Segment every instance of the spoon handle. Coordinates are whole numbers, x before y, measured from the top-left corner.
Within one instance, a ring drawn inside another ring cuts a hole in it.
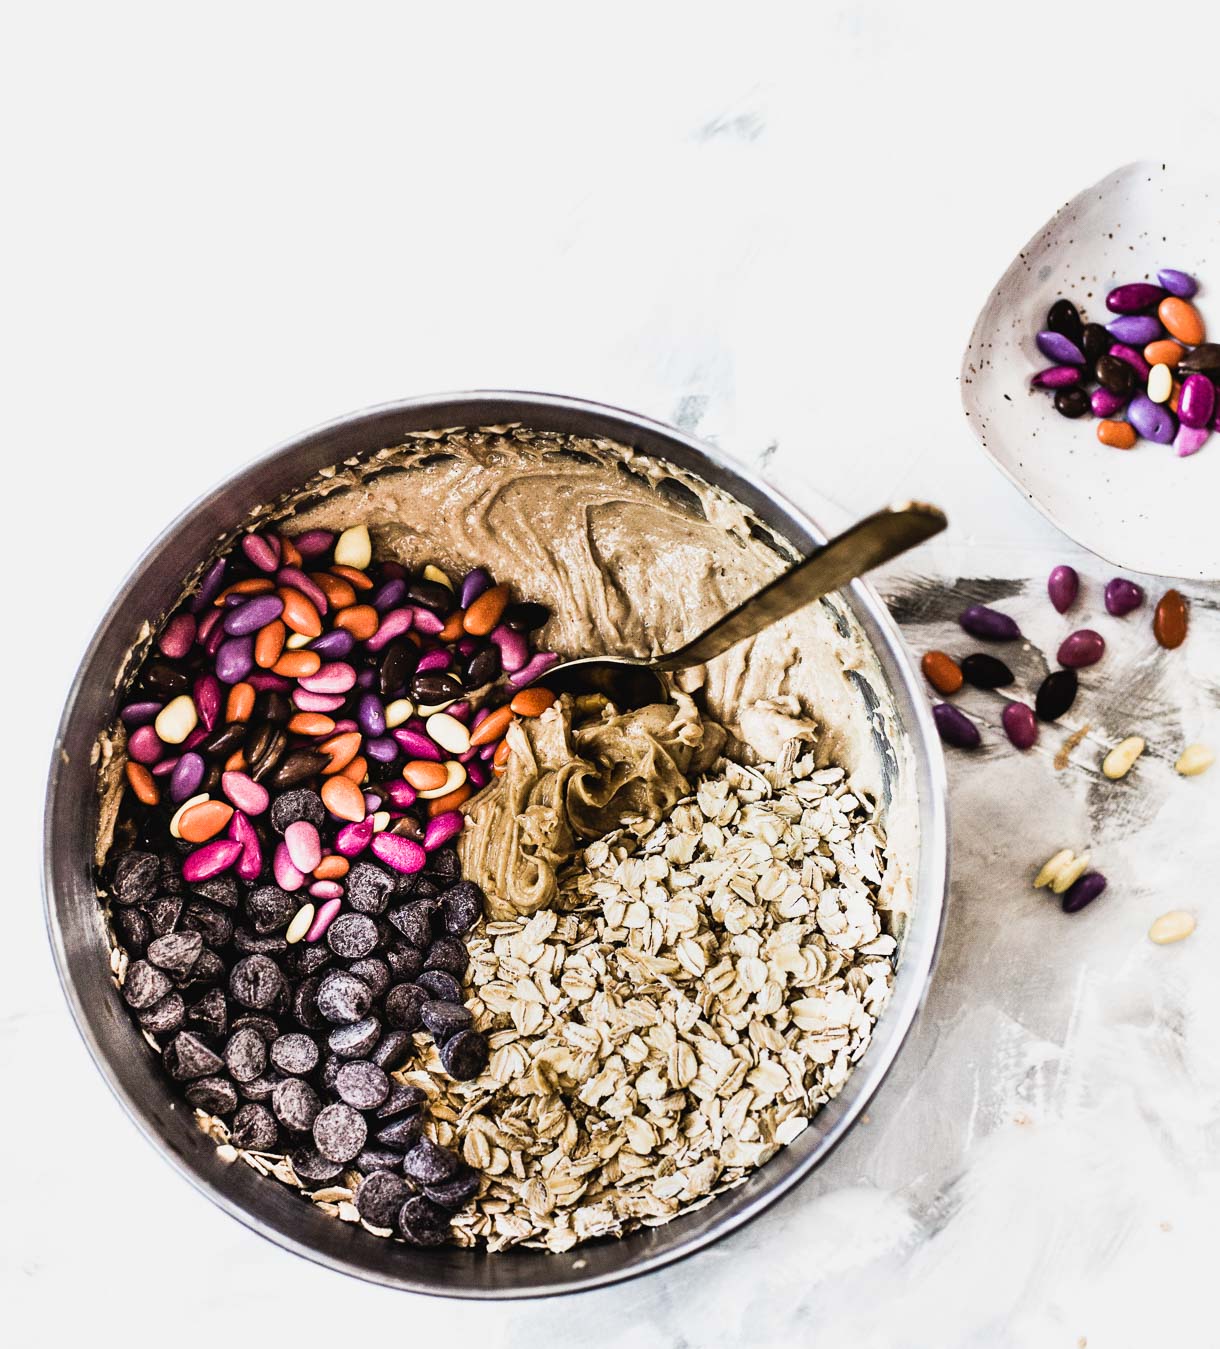
[[[865,572],[888,561],[942,531],[948,520],[937,507],[915,501],[888,507],[861,520],[743,602],[679,650],[649,662],[656,669],[675,671],[705,662]]]

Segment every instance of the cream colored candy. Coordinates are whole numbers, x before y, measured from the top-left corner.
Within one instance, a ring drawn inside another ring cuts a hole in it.
[[[391,820],[389,812],[384,810],[376,812],[373,816],[373,831],[376,833],[382,832],[389,827]]]
[[[1107,754],[1102,764],[1102,773],[1111,780],[1121,780],[1128,773],[1145,749],[1146,742],[1140,736],[1131,736],[1124,739]]]
[[[1175,764],[1175,769],[1180,775],[1190,777],[1204,773],[1215,762],[1215,754],[1210,748],[1202,744],[1196,743],[1186,747],[1179,756]]]
[[[169,827],[172,837],[181,838],[179,827],[180,819],[188,809],[197,804],[207,801],[210,797],[204,792],[191,797],[178,807],[171,819]]]
[[[1086,870],[1090,859],[1088,852],[1077,858],[1071,849],[1063,849],[1050,858],[1041,869],[1034,881],[1034,888],[1043,888],[1049,885],[1053,893],[1060,894],[1066,891]]]
[[[454,759],[446,763],[446,780],[443,785],[435,789],[420,791],[418,798],[428,800],[435,799],[455,790],[464,784],[467,778],[467,770],[463,764]]]
[[[183,694],[174,698],[161,709],[154,722],[154,728],[158,736],[165,744],[181,744],[194,730],[198,720],[198,714],[193,700],[189,695]]]
[[[315,907],[313,903],[306,903],[296,914],[291,921],[285,933],[285,939],[288,944],[295,944],[302,940],[306,935],[313,922],[315,914]]]
[[[434,564],[429,564],[424,567],[422,575],[423,579],[443,585],[452,592],[454,591],[453,583],[447,574]]]
[[[1183,910],[1175,910],[1166,913],[1157,918],[1151,926],[1148,934],[1151,941],[1160,945],[1170,944],[1183,940],[1192,934],[1196,926],[1196,920],[1192,914]]]
[[[448,699],[441,703],[432,705],[420,704],[416,710],[421,717],[427,718],[434,714],[442,711],[459,699]]]
[[[1147,389],[1147,396],[1154,403],[1162,404],[1168,401],[1172,393],[1173,383],[1172,372],[1167,364],[1157,364],[1152,367],[1148,378]]]
[[[385,711],[385,720],[387,729],[392,729],[405,723],[414,715],[415,707],[413,702],[408,698],[400,698],[394,700],[387,705]]]
[[[308,634],[290,631],[287,636],[285,642],[285,648],[292,650],[297,650],[306,647],[313,639]]]
[[[334,553],[334,563],[363,570],[370,565],[372,558],[372,549],[371,540],[367,527],[362,524],[343,530],[336,543]]]
[[[470,747],[470,733],[464,724],[456,718],[445,712],[438,712],[428,717],[425,724],[427,733],[436,743],[451,754],[459,755],[465,753]]]

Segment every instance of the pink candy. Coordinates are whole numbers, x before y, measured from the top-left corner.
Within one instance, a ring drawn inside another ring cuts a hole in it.
[[[399,608],[389,612],[382,618],[377,631],[363,643],[368,651],[378,652],[391,641],[411,630],[412,626],[419,626],[417,616],[420,611],[409,608]]]
[[[317,910],[314,920],[305,936],[305,942],[315,942],[323,936],[339,912],[342,906],[342,898],[332,898],[323,903]]]
[[[344,705],[345,699],[342,694],[327,694],[315,693],[299,688],[292,692],[292,700],[295,706],[302,711],[327,713],[338,710]]]
[[[301,689],[313,694],[334,695],[346,693],[355,685],[357,676],[354,667],[345,662],[332,662],[327,664],[323,664],[315,674],[302,677],[299,681]]]
[[[335,839],[335,847],[338,853],[347,857],[356,856],[366,848],[373,836],[374,822],[371,816],[367,816],[363,821],[346,823],[338,832]]]
[[[444,628],[444,621],[432,611],[417,605],[413,610],[414,626],[416,630],[426,635],[436,635]],[[383,622],[381,629],[367,645],[371,646],[373,642],[384,633],[385,623]]]
[[[326,900],[340,900],[344,892],[342,887],[336,881],[320,880],[310,885],[308,892],[312,898]]]
[[[150,765],[157,763],[162,757],[165,748],[152,725],[145,725],[138,728],[129,735],[127,742],[127,754],[139,764]]]
[[[426,826],[423,846],[426,851],[432,851],[448,842],[460,833],[464,824],[464,818],[460,811],[452,810],[441,814],[429,820]]]
[[[279,540],[251,533],[244,536],[241,541],[241,549],[250,562],[260,570],[269,573],[273,572],[278,564],[280,553]]]
[[[232,804],[249,816],[259,816],[269,807],[270,795],[267,789],[244,772],[236,771],[227,771],[222,774],[221,781],[222,790]]]
[[[163,654],[172,659],[181,659],[188,654],[196,636],[196,619],[188,613],[180,613],[170,620],[158,639],[158,646]]]
[[[529,651],[525,636],[501,624],[492,630],[491,639],[499,648],[503,667],[507,673],[512,674],[523,669],[529,660]]]
[[[261,873],[263,864],[261,845],[257,831],[246,815],[240,810],[236,810],[232,818],[227,832],[230,838],[241,845],[242,851],[235,868],[237,875],[243,880],[250,882],[256,880]]]
[[[243,850],[242,843],[227,839],[216,839],[205,844],[187,856],[183,863],[182,871],[183,879],[190,885],[212,878],[226,870],[236,862]]]
[[[281,841],[276,847],[273,859],[273,872],[277,883],[284,891],[295,892],[303,887],[306,877],[293,863],[286,844]]]
[[[284,833],[284,843],[293,866],[304,876],[311,872],[319,865],[322,856],[321,841],[317,828],[308,820],[297,820],[288,826]]]
[[[426,864],[427,856],[423,847],[411,840],[398,835],[383,832],[373,835],[371,850],[379,859],[398,872],[407,874],[421,871]]]

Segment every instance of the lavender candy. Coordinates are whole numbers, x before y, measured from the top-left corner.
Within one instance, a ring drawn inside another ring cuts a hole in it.
[[[392,578],[379,587],[374,593],[370,601],[373,608],[380,614],[401,605],[406,596],[407,584],[402,578]]]
[[[193,752],[183,754],[178,760],[170,776],[169,789],[170,798],[175,804],[180,804],[196,794],[206,772],[206,763],[202,756]]]
[[[246,601],[226,614],[223,625],[226,633],[231,636],[239,636],[256,632],[279,617],[284,607],[283,601],[276,595],[258,595]]]
[[[1107,880],[1100,872],[1086,872],[1062,895],[1062,908],[1065,913],[1076,913],[1094,900],[1106,889]]]
[[[129,730],[152,723],[161,710],[163,704],[155,701],[139,701],[128,704],[120,711],[120,719]]]
[[[1141,437],[1154,443],[1167,444],[1172,442],[1177,431],[1177,423],[1171,411],[1164,405],[1155,403],[1143,393],[1138,393],[1132,399],[1127,410],[1127,419]]]
[[[198,591],[192,598],[189,605],[190,611],[198,615],[210,606],[223,587],[227,568],[226,559],[218,559],[204,574]]]
[[[397,756],[399,751],[396,742],[390,736],[376,736],[364,739],[362,751],[368,758],[381,763],[391,763]]]
[[[1123,315],[1106,325],[1107,331],[1120,342],[1138,346],[1143,346],[1162,337],[1164,333],[1159,319],[1149,315]]]
[[[1043,355],[1059,364],[1082,365],[1086,362],[1084,354],[1076,344],[1062,334],[1049,330],[1042,330],[1036,336],[1036,344]]]
[[[341,660],[350,654],[355,644],[354,636],[345,629],[334,629],[311,641],[307,649],[314,651],[325,661]]]
[[[952,704],[940,703],[933,706],[932,712],[940,737],[945,743],[955,747],[967,749],[978,747],[981,742],[980,734],[976,725]]]
[[[525,687],[543,675],[557,663],[559,659],[558,654],[553,652],[540,652],[535,655],[524,667],[510,676],[509,682],[516,687]]]
[[[468,608],[478,596],[491,587],[492,579],[488,572],[482,568],[475,568],[463,578],[460,588],[460,605],[462,609]]]
[[[1173,443],[1176,452],[1179,457],[1188,457],[1198,452],[1210,437],[1210,431],[1205,428],[1194,428],[1182,426],[1178,431]]]
[[[1132,612],[1144,603],[1145,593],[1142,587],[1126,578],[1116,577],[1108,582],[1105,588],[1104,599],[1107,612],[1113,616],[1120,617]]]
[[[1208,428],[1216,408],[1216,387],[1206,375],[1194,373],[1188,375],[1183,381],[1180,393],[1178,415],[1181,424],[1192,429]]]
[[[381,699],[372,692],[363,694],[359,701],[357,711],[357,719],[361,728],[367,735],[375,737],[384,735],[386,728],[385,712]]]
[[[959,623],[964,630],[972,635],[984,640],[1001,641],[1018,640],[1021,636],[1020,630],[1015,620],[1007,615],[983,605],[972,605],[959,616]]]
[[[1164,290],[1177,297],[1189,300],[1196,294],[1199,285],[1193,276],[1176,269],[1163,269],[1157,272],[1157,279]]]

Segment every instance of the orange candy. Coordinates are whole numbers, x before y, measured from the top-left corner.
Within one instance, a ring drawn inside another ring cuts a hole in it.
[[[256,696],[255,690],[251,684],[243,681],[233,685],[227,697],[225,715],[226,722],[246,722],[253,713]]]
[[[376,609],[369,605],[352,605],[341,609],[335,616],[334,625],[351,633],[357,641],[364,641],[373,636],[379,627],[380,617]]]
[[[373,582],[364,572],[352,567],[341,564],[336,564],[329,569],[333,575],[347,580],[358,590],[368,590],[373,588]]]
[[[233,808],[225,802],[208,799],[187,809],[179,818],[178,829],[182,839],[192,843],[203,843],[215,837],[227,826],[233,815]]]
[[[128,760],[125,766],[127,780],[138,800],[149,806],[156,806],[160,800],[160,793],[152,774],[147,767],[132,760]]]
[[[359,732],[344,732],[320,743],[318,747],[321,751],[330,755],[330,762],[323,771],[324,775],[337,774],[349,765],[359,752],[363,738]]]
[[[1171,336],[1188,345],[1197,345],[1205,341],[1205,329],[1203,321],[1198,311],[1190,302],[1175,296],[1167,296],[1158,307],[1158,315],[1162,323]]]
[[[464,616],[463,611],[458,610],[448,618],[438,635],[439,639],[446,642],[453,642],[462,636],[465,630],[463,624]]]
[[[348,859],[337,853],[324,857],[312,874],[317,880],[339,880],[348,873],[350,866]]]
[[[499,768],[502,770],[507,763],[511,751],[507,740],[503,740],[497,747],[492,759],[493,768]]]
[[[954,660],[942,651],[934,650],[925,653],[921,661],[921,669],[928,682],[940,693],[947,696],[957,692],[963,685],[964,679],[961,669]]]
[[[248,766],[243,750],[238,749],[225,761],[224,768],[226,772],[244,772]]]
[[[362,755],[358,754],[344,767],[339,775],[357,784],[362,783],[368,774],[368,766],[367,759]]]
[[[402,777],[407,783],[418,791],[430,791],[444,786],[448,777],[447,771],[443,764],[427,760],[411,760],[402,769]]]
[[[353,822],[359,822],[365,818],[366,808],[363,794],[358,786],[349,779],[342,776],[335,776],[323,783],[320,792],[324,806],[336,817]]]
[[[536,717],[556,702],[556,695],[548,689],[541,687],[531,687],[516,693],[508,705],[512,712],[525,717]]]
[[[1188,623],[1188,610],[1185,598],[1175,589],[1170,589],[1162,597],[1154,610],[1153,627],[1154,636],[1159,645],[1166,649],[1174,649],[1180,646],[1186,638]]]
[[[255,662],[260,668],[271,669],[279,659],[284,647],[287,631],[285,624],[277,618],[259,630],[255,638],[254,651]]]
[[[1136,431],[1130,424],[1120,421],[1105,419],[1098,422],[1096,434],[1101,443],[1120,450],[1130,450],[1135,446],[1137,439]]]
[[[277,592],[284,604],[282,619],[293,631],[311,638],[319,637],[323,631],[320,616],[314,604],[299,591],[291,587],[281,587]]]
[[[506,705],[491,712],[471,733],[470,741],[471,747],[478,747],[500,739],[513,719],[512,706]]]
[[[1161,339],[1147,344],[1143,350],[1144,359],[1152,366],[1159,364],[1164,364],[1174,369],[1184,353],[1184,348],[1177,342],[1166,339]]]
[[[238,594],[247,596],[271,593],[274,589],[274,583],[269,577],[251,577],[235,583],[227,587],[219,593],[214,603],[218,606],[222,606],[226,597],[231,594]]]
[[[464,628],[469,635],[483,636],[489,634],[500,620],[508,603],[509,597],[509,589],[507,585],[501,584],[489,588],[476,598],[467,609],[464,618]]]
[[[356,600],[356,591],[351,583],[327,572],[315,572],[308,575],[322,591],[333,608],[342,608],[354,604]]]
[[[321,667],[322,662],[319,654],[315,651],[301,649],[284,652],[272,667],[272,673],[290,678],[303,678],[315,674]]]
[[[278,535],[281,547],[280,562],[281,567],[300,567],[303,560],[301,554],[292,540],[282,535]]]
[[[473,786],[467,781],[457,788],[441,797],[431,799],[427,803],[427,815],[432,818],[460,807],[473,793]]]
[[[336,722],[332,718],[322,713],[304,712],[296,712],[287,723],[287,728],[291,733],[309,736],[329,735],[334,732]]]

